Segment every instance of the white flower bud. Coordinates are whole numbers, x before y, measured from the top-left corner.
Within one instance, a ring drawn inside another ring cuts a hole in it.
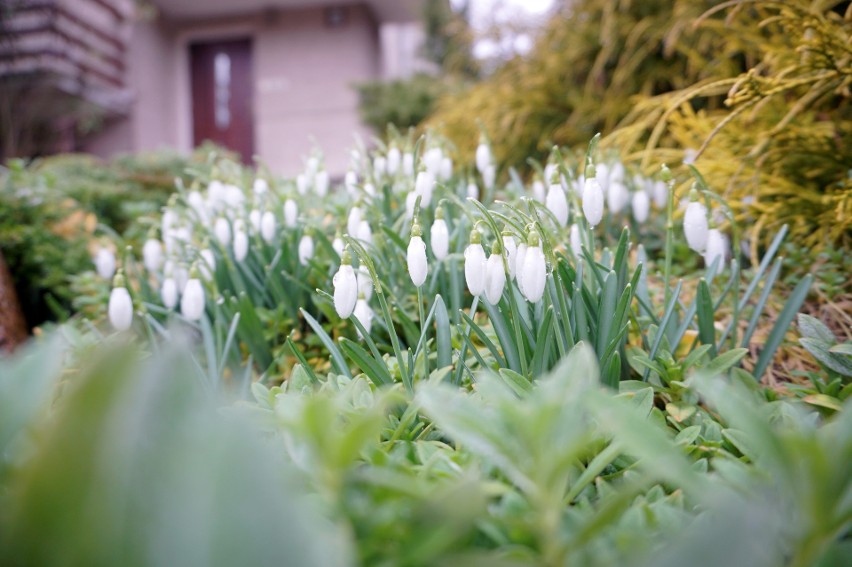
[[[318,158],[314,156],[310,156],[306,162],[306,170],[309,176],[313,176],[317,173],[320,163]]]
[[[216,263],[214,254],[211,249],[205,248],[200,251],[200,255],[202,260],[199,270],[205,280],[210,280],[215,272]]]
[[[607,191],[606,199],[609,210],[614,214],[620,213],[628,203],[630,196],[628,191],[622,181],[614,179],[610,179]]]
[[[707,245],[709,229],[707,215],[707,210],[704,204],[699,201],[690,201],[686,208],[683,224],[684,231],[688,245],[696,252],[703,253]]]
[[[623,184],[625,175],[625,170],[624,165],[619,161],[617,161],[612,164],[609,177],[610,183],[614,182],[618,182]]]
[[[515,278],[518,285],[519,289],[521,289],[522,283],[520,273],[522,271],[525,260],[527,249],[527,245],[525,242],[521,242],[517,247],[515,262]]]
[[[441,164],[443,157],[443,153],[441,149],[437,147],[435,147],[426,151],[422,158],[427,171],[432,175],[433,179],[438,177],[440,173]]]
[[[373,316],[373,312],[365,298],[362,297],[357,300],[354,311],[354,316],[360,323],[368,334],[371,332],[371,328]],[[361,334],[359,329],[358,334],[360,338]]]
[[[360,207],[356,205],[351,208],[349,212],[347,223],[347,232],[349,235],[354,237],[357,236],[360,223],[362,219],[362,212]]]
[[[438,261],[444,260],[448,253],[449,239],[448,228],[443,218],[436,218],[433,223],[430,233],[431,237],[431,243],[432,253]]]
[[[268,192],[269,188],[268,182],[262,178],[256,178],[253,183],[253,191],[254,195],[259,197],[262,196]]]
[[[276,231],[276,220],[272,212],[267,211],[263,213],[261,220],[261,236],[265,242],[270,243],[274,240]]]
[[[335,251],[338,255],[342,255],[344,248],[344,242],[340,236],[336,236],[332,242],[332,246]]]
[[[523,269],[518,271],[518,280],[522,283],[520,287],[523,295],[532,303],[536,303],[542,298],[546,281],[546,269],[545,258],[536,232],[531,232],[530,238],[524,260]]]
[[[301,237],[298,247],[298,253],[300,265],[307,266],[309,261],[314,256],[314,243],[313,239],[310,235],[306,234]]]
[[[348,254],[344,252],[342,263],[333,278],[334,294],[334,303],[335,309],[339,317],[343,318],[347,318],[353,313],[358,296],[358,283],[356,275],[351,265],[351,259]]]
[[[365,220],[361,220],[359,224],[357,229],[356,238],[368,245],[372,245],[373,240],[372,236],[372,232],[369,223]]]
[[[412,191],[407,194],[405,203],[406,209],[406,218],[410,219],[413,217],[416,200],[418,195],[416,191]]]
[[[326,170],[322,170],[317,172],[315,178],[315,190],[317,194],[321,197],[323,197],[327,194],[329,185],[329,175]]]
[[[632,209],[635,220],[639,223],[643,223],[648,219],[650,208],[650,200],[648,195],[644,190],[639,190],[632,195]]]
[[[225,202],[231,211],[238,208],[241,208],[245,201],[245,195],[240,187],[230,184],[225,186]]]
[[[373,163],[373,169],[374,175],[378,180],[385,176],[387,168],[387,159],[383,156],[379,155],[374,158]]]
[[[479,188],[475,183],[471,182],[467,184],[466,190],[466,194],[468,198],[472,198],[478,200],[479,198]]]
[[[129,329],[132,323],[133,317],[133,307],[131,298],[127,289],[122,285],[119,287],[114,287],[111,291],[108,306],[108,315],[110,323],[116,331],[123,331]]]
[[[659,181],[654,182],[652,187],[653,199],[655,206],[661,209],[666,208],[667,201],[668,195],[668,189],[666,185],[663,181]]]
[[[227,220],[223,216],[216,219],[214,226],[214,233],[217,239],[221,244],[222,246],[227,247],[230,242],[231,234],[230,226]]]
[[[421,197],[421,207],[428,207],[431,202],[435,181],[433,174],[427,170],[418,173],[415,184],[415,193]]]
[[[556,181],[555,176],[557,169],[557,165],[553,163],[548,163],[545,167],[543,173],[543,184],[545,183],[550,184]]]
[[[373,282],[369,271],[366,265],[361,264],[356,272],[358,287],[358,293],[368,300],[371,298],[373,291]]]
[[[514,235],[504,233],[502,236],[503,249],[505,250],[510,279],[516,278],[517,264],[516,265],[518,248]]]
[[[400,150],[396,146],[392,146],[388,151],[387,158],[387,173],[391,176],[395,176],[399,170],[401,159],[401,154]]]
[[[346,172],[344,179],[344,186],[348,194],[352,196],[356,193],[357,189],[358,177],[355,171],[350,170]]]
[[[170,310],[176,306],[178,301],[178,288],[177,284],[173,278],[169,276],[164,279],[161,290],[161,298],[165,307]]]
[[[560,226],[566,226],[569,212],[567,199],[565,193],[560,184],[551,184],[548,191],[546,199],[546,205],[556,218]]]
[[[408,270],[413,283],[417,287],[422,286],[425,281],[428,270],[428,263],[426,255],[426,248],[421,236],[418,234],[411,237],[407,251],[407,256]],[[419,234],[419,227],[417,231]]]
[[[256,234],[260,231],[260,229],[262,214],[258,209],[253,209],[249,214],[249,223],[252,229],[252,232]],[[286,210],[285,212],[285,219],[286,217]]]
[[[237,262],[242,262],[247,256],[249,245],[249,240],[245,231],[241,226],[235,230],[233,241],[233,248],[234,256]]]
[[[367,195],[371,197],[375,196],[376,192],[376,189],[374,184],[370,182],[366,182],[364,185],[364,191]]]
[[[572,224],[570,231],[570,243],[572,251],[578,259],[582,257],[582,240],[580,228],[577,224]]]
[[[212,180],[209,184],[207,190],[207,196],[208,206],[211,211],[215,211],[220,209],[225,201],[227,190],[224,184],[218,180]]]
[[[178,220],[178,216],[176,212],[169,208],[165,208],[162,216],[161,223],[161,233],[164,238],[169,234],[174,226]]]
[[[403,170],[403,174],[407,177],[413,177],[414,173],[414,159],[413,154],[407,152],[403,156],[402,166]]]
[[[195,212],[200,222],[207,225],[208,219],[207,208],[204,200],[200,192],[194,190],[189,192],[187,198],[187,202],[189,205]]]
[[[151,273],[157,272],[163,264],[163,247],[160,241],[154,238],[148,238],[143,246],[143,263],[147,271]]]
[[[101,247],[97,252],[94,261],[97,273],[102,279],[110,280],[115,273],[116,267],[116,259],[114,253],[109,248]]]
[[[486,143],[480,143],[477,147],[475,157],[475,161],[477,169],[483,176],[485,171],[491,165],[492,161],[490,149]]]
[[[296,226],[298,217],[298,207],[296,202],[292,199],[287,199],[284,204],[283,210],[285,227],[289,228],[293,228]]]
[[[488,165],[482,173],[483,183],[485,188],[489,189],[493,187],[496,179],[496,169],[494,165]]]
[[[181,299],[181,311],[183,316],[190,321],[196,321],[201,319],[204,313],[206,303],[204,290],[200,278],[192,277],[186,282]]]
[[[305,195],[307,192],[309,184],[309,180],[306,174],[298,174],[296,178],[296,182],[298,193],[301,195]]]
[[[707,237],[706,250],[704,254],[705,263],[709,268],[718,258],[718,264],[717,271],[721,272],[726,266],[728,254],[728,244],[726,236],[719,230],[714,228],[709,230]]]
[[[485,287],[485,281],[486,259],[485,252],[481,244],[478,231],[474,229],[471,236],[471,243],[466,249],[464,253],[465,261],[465,276],[467,285],[470,292],[473,296],[478,296],[484,293]]]
[[[452,176],[453,163],[451,158],[446,156],[442,158],[440,169],[440,178],[443,180],[449,180]]]
[[[501,252],[492,252],[486,262],[485,277],[485,297],[488,302],[493,305],[498,304],[502,295],[506,280],[506,274],[503,263],[503,258]]]
[[[535,180],[532,185],[532,195],[534,199],[540,203],[544,204],[546,200],[547,193],[544,186],[543,182],[539,180]]]
[[[590,178],[585,181],[583,192],[582,201],[583,212],[587,221],[593,227],[598,225],[602,219],[603,214],[604,198],[603,192],[597,178]]]

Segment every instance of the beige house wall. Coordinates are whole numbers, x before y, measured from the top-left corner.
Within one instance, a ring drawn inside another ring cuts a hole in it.
[[[128,57],[128,84],[136,97],[130,118],[110,126],[94,139],[88,141],[85,149],[101,155],[169,147],[186,152],[192,149],[191,101],[189,47],[193,41],[210,41],[249,36],[253,43],[253,94],[255,151],[274,172],[287,175],[297,174],[314,143],[324,151],[327,169],[334,175],[342,175],[348,163],[348,152],[356,135],[368,140],[372,134],[359,121],[355,83],[379,78],[383,72],[378,27],[369,9],[362,4],[347,8],[348,18],[344,25],[337,27],[326,26],[323,8],[284,10],[210,21],[140,23],[134,27]]]

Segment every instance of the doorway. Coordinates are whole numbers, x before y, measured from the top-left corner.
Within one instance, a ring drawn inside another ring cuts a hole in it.
[[[197,146],[207,139],[238,153],[243,163],[250,164],[254,153],[252,45],[250,38],[235,40],[194,42],[189,45],[191,88],[193,145]]]

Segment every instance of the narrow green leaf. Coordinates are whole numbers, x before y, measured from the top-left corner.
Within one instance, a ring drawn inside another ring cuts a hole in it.
[[[333,364],[339,373],[351,379],[352,376],[344,357],[338,347],[317,321],[304,309],[299,309],[308,324],[309,324],[331,355]]]
[[[697,294],[697,303],[698,335],[699,340],[703,345],[710,345],[711,357],[716,356],[715,335],[713,301],[710,292],[709,286],[704,278],[701,278],[698,285]]]
[[[765,343],[754,369],[754,375],[759,380],[768,367],[774,357],[775,352],[780,345],[793,319],[806,298],[814,277],[809,273],[801,280],[792,293],[776,322]]]

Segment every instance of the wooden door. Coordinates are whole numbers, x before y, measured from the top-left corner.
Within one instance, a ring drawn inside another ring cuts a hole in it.
[[[191,43],[190,47],[191,85],[193,129],[193,143],[197,146],[207,139],[239,153],[244,163],[251,163],[254,151],[252,56],[251,39]]]

